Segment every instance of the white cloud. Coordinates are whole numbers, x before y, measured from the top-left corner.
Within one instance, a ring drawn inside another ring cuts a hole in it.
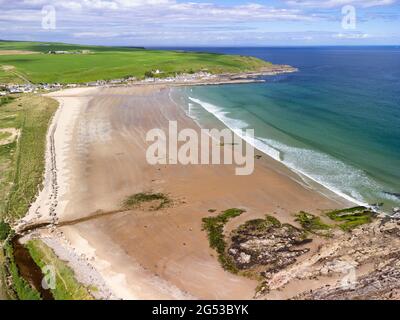
[[[365,39],[370,37],[370,35],[365,33],[340,33],[332,35],[333,38],[344,39]]]
[[[384,6],[393,4],[397,2],[397,0],[284,0],[287,4],[295,6],[311,7],[318,8],[329,8],[340,7],[346,5],[352,5],[364,7]]]
[[[228,43],[233,44],[256,43],[265,44],[281,41],[289,44],[293,41],[300,43],[320,42],[329,39],[336,42],[344,41],[352,36],[348,34],[339,34],[340,21],[336,21],[338,10],[328,8],[351,3],[366,6],[389,4],[395,0],[281,0],[281,6],[273,7],[266,5],[267,1],[257,0],[242,0],[241,4],[228,4],[226,0],[223,4],[216,0],[199,0],[192,2],[194,0],[12,0],[0,0],[0,39],[50,40],[89,43],[116,44],[166,44],[173,45],[190,43],[195,44],[217,44]],[[57,14],[56,30],[45,31],[41,28],[42,6],[50,3],[55,6]],[[328,9],[329,10],[315,10],[308,7],[313,5]],[[353,35],[353,39],[365,39],[360,35]],[[311,28],[320,32],[306,32]],[[362,31],[377,34],[372,30],[362,30]],[[290,7],[286,3],[296,4]],[[331,33],[322,33],[331,30]],[[335,23],[334,27],[328,26]]]
[[[78,33],[73,33],[73,36],[77,38],[110,38],[115,37],[122,36],[122,34],[117,32],[76,32]]]
[[[11,2],[7,0],[0,0],[3,12],[9,9],[40,10],[42,6],[50,4],[60,11],[67,10],[72,11],[76,11],[81,13],[94,11],[112,15],[115,14],[130,14],[133,19],[140,17],[172,18],[182,20],[187,20],[194,19],[207,21],[212,17],[221,20],[241,20],[246,19],[246,21],[259,20],[310,20],[314,18],[303,14],[297,9],[278,9],[259,4],[252,3],[244,5],[219,5],[214,3],[204,2],[179,2],[175,0],[68,0],[55,0],[51,1],[45,0],[16,0]]]

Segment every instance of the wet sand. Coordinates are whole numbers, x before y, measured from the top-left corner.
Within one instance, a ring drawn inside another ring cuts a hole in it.
[[[235,207],[243,208],[247,212],[227,225],[226,232],[248,219],[261,217],[268,213],[274,215],[281,221],[295,224],[293,214],[301,210],[317,213],[321,210],[338,208],[351,205],[320,186],[311,185],[279,163],[265,155],[256,160],[254,173],[249,176],[236,176],[234,165],[149,165],[144,157],[149,144],[145,140],[146,133],[153,128],[167,129],[169,120],[178,121],[178,128],[200,129],[169,97],[169,87],[148,85],[139,87],[76,89],[50,94],[62,104],[62,109],[57,118],[55,149],[57,157],[57,204],[54,210],[59,223],[93,216],[94,218],[59,228],[77,251],[86,255],[117,297],[128,299],[252,299],[258,282],[223,271],[218,261],[215,251],[210,248],[205,232],[201,230],[201,218],[211,215],[208,209],[214,209],[218,212]],[[173,200],[173,206],[158,211],[138,210],[119,212],[123,201],[127,196],[146,191],[167,193]],[[98,214],[111,211],[115,213],[107,215]],[[49,218],[42,214],[41,221]]]

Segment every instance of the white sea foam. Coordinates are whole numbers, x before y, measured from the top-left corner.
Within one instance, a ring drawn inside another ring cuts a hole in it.
[[[189,97],[190,100],[200,105],[207,111],[211,113],[216,116],[216,117],[233,131],[239,129],[244,129],[248,127],[248,123],[245,122],[239,119],[234,119],[227,116],[230,113],[223,111],[223,109],[219,107],[212,104],[201,101],[201,100]]]
[[[357,191],[359,188],[368,186],[372,189],[377,189],[378,187],[375,182],[368,178],[362,171],[351,166],[329,155],[313,150],[288,146],[282,143],[273,140],[262,138],[265,143],[281,151],[283,155],[281,161],[292,170],[299,173],[320,184],[342,197],[359,205],[368,205],[362,195]]]
[[[192,117],[192,109],[193,105],[194,104],[190,103],[188,105],[188,116],[191,117]]]
[[[249,136],[245,134],[243,130],[249,127],[248,123],[242,120],[236,119],[231,118],[227,116],[227,112],[222,111],[222,109],[217,106],[201,101],[201,100],[189,97],[190,100],[202,106],[206,110],[214,115],[227,127],[231,130],[242,139],[251,145],[255,148],[262,151],[280,162],[280,152],[277,150],[267,145],[258,139]],[[261,150],[262,147],[265,151]]]
[[[249,124],[241,120],[231,118],[226,115],[230,114],[222,108],[195,98],[189,97],[191,101],[201,106],[207,111],[211,113],[226,126],[248,143],[258,150],[283,163],[293,171],[306,177],[316,182],[349,201],[359,205],[367,205],[367,203],[362,195],[357,191],[368,186],[369,189],[378,191],[380,188],[376,182],[367,177],[363,171],[349,165],[329,155],[313,150],[289,146],[280,142],[270,139],[260,137],[252,138],[245,136],[240,129],[248,128]]]

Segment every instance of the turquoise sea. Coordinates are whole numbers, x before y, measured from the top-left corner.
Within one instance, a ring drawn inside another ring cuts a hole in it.
[[[275,63],[288,64],[300,69],[298,73],[265,77],[266,83],[192,87],[179,89],[179,101],[200,124],[215,119],[234,129],[254,128],[257,139],[253,143],[256,148],[341,195],[358,203],[367,204],[384,203],[384,209],[389,212],[394,207],[400,206],[400,47],[316,47],[308,48],[187,48],[184,49],[255,56]]]

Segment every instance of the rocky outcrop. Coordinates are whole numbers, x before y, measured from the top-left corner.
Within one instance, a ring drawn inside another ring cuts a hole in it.
[[[269,278],[272,274],[296,262],[296,258],[310,251],[306,244],[312,240],[308,239],[305,232],[289,224],[282,224],[277,220],[267,215],[266,219],[260,219],[248,221],[232,232],[230,245],[228,251],[228,253],[232,258],[236,266],[239,270],[250,270],[252,269],[263,270],[259,273],[264,277]]]
[[[362,276],[352,284],[331,286],[324,287],[298,296],[297,299],[320,300],[362,300],[366,299],[371,300],[387,300],[400,299],[400,256],[397,252],[385,267],[373,271],[366,275]]]
[[[336,246],[329,255],[323,256],[312,264],[301,274],[296,275],[296,280],[304,280],[312,278],[319,278],[322,284],[325,278],[334,277],[338,279],[333,285],[326,285],[312,291],[308,291],[298,295],[294,299],[325,299],[329,300],[338,299],[400,299],[400,221],[386,217],[371,224],[355,229],[349,236],[343,236],[333,240],[331,247]]]

